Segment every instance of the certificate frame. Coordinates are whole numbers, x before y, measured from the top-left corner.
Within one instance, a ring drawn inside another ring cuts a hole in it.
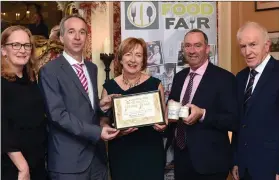
[[[114,97],[112,100],[113,117],[114,123],[114,127],[119,130],[125,129],[133,127],[138,127],[147,126],[155,124],[166,124],[163,112],[163,109],[161,95],[159,90],[151,91],[140,93],[125,95],[118,97]]]

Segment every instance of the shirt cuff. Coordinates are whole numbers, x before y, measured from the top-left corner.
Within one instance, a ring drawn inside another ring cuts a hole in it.
[[[202,118],[198,121],[203,122],[205,117],[206,111],[206,109],[203,109],[204,111]]]

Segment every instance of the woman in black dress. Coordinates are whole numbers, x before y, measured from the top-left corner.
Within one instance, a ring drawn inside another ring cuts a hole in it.
[[[34,51],[31,39],[31,32],[23,26],[11,26],[2,32],[1,47],[1,80],[2,84],[1,89],[1,116],[2,150],[1,154],[2,162],[1,161],[2,180],[46,180],[45,163],[46,129],[46,120],[44,112],[44,103],[37,85],[33,69],[34,65],[32,58]]]
[[[161,132],[167,127],[164,125],[156,125],[136,128],[130,128],[120,132],[118,137],[108,142],[108,148],[109,162],[112,180],[164,180],[164,166],[165,158],[163,140],[160,132]],[[124,95],[159,90],[161,94],[162,102],[164,102],[164,92],[163,87],[159,79],[150,76],[141,72],[141,71],[145,69],[147,64],[147,51],[146,44],[142,39],[132,38],[128,38],[122,42],[119,49],[117,62],[118,64],[120,75],[104,84],[103,87],[102,97],[104,97],[108,94],[120,94]],[[104,126],[111,126],[112,122],[112,118],[108,119],[103,119],[101,123]]]

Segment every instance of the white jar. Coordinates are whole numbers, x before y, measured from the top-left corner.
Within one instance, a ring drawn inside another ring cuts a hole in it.
[[[179,114],[181,106],[182,105],[178,102],[173,101],[169,101],[168,104],[168,119],[178,120],[179,118]]]
[[[179,117],[183,118],[187,118],[189,115],[189,107],[185,106],[183,106],[180,108]]]

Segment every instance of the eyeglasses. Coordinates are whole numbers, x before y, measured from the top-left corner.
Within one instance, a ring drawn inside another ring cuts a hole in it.
[[[20,44],[22,43],[8,43],[4,45],[11,45],[12,47],[12,49],[16,50],[20,50],[23,45],[24,49],[30,51],[32,48],[32,44],[30,43]]]

